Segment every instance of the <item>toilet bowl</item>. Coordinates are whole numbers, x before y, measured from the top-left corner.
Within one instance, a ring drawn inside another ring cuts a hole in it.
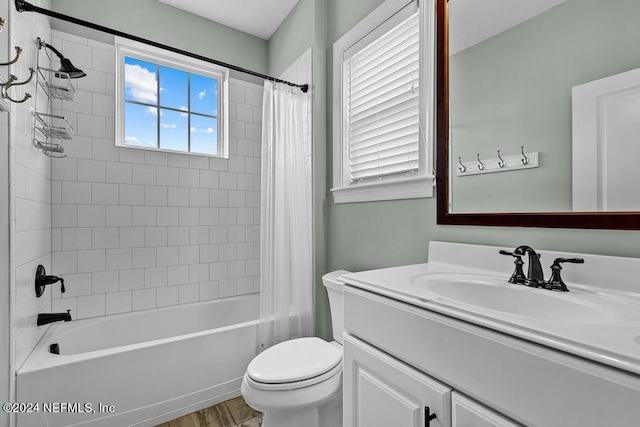
[[[264,413],[262,427],[342,427],[342,358],[343,302],[342,287],[344,283],[339,277],[348,271],[339,270],[325,275],[322,279],[328,293],[331,312],[334,341],[328,342],[316,337],[299,338],[280,343],[262,352],[250,362],[241,385],[241,392],[248,405]]]

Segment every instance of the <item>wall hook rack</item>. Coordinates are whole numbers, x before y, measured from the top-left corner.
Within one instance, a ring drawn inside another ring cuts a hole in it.
[[[22,52],[22,48],[17,46],[15,46],[16,55],[13,60],[11,60],[8,62],[4,63],[0,63],[0,66],[7,66],[11,65],[15,63],[19,60],[20,57]]]
[[[504,172],[517,170],[535,168],[539,167],[539,152],[534,152],[525,153],[522,145],[521,153],[511,156],[501,156],[501,150],[497,150],[497,158],[481,159],[479,152],[476,156],[476,161],[463,162],[460,155],[458,161],[456,169],[456,175],[460,177],[481,174],[499,172]]]

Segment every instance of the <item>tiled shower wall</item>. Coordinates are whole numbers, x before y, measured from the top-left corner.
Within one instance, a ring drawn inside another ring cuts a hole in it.
[[[115,121],[115,63],[113,46],[53,30],[51,43],[87,73],[87,77],[77,80],[78,90],[73,102],[54,102],[54,111],[69,118],[75,129],[74,140],[64,143],[66,158],[52,160],[52,255],[51,274],[64,275],[67,293],[61,294],[59,285],[51,286],[53,312],[70,309],[75,318],[86,318],[259,292],[260,157],[262,90],[260,86],[234,79],[230,80],[230,159],[224,159],[118,147],[114,145]]]
[[[10,93],[13,98],[21,100],[25,93],[30,93],[33,97],[24,103],[11,103],[9,139],[10,199],[10,304],[11,318],[10,372],[14,372],[24,361],[44,333],[44,329],[36,327],[36,316],[38,312],[49,312],[51,307],[51,293],[36,298],[34,290],[34,274],[38,264],[51,265],[51,200],[50,187],[51,161],[38,150],[32,147],[33,109],[47,113],[47,104],[40,93],[36,100],[35,77],[30,84],[11,88]],[[10,6],[9,24],[12,58],[15,45],[24,49],[18,62],[10,67],[10,73],[16,75],[21,82],[29,76],[29,67],[36,67],[36,56],[38,52],[36,41],[37,36],[50,34],[50,28],[46,18],[36,14],[18,13]],[[10,399],[15,399],[15,383],[11,380]],[[35,6],[43,6],[43,1],[34,1]],[[12,417],[11,426],[16,420]]]

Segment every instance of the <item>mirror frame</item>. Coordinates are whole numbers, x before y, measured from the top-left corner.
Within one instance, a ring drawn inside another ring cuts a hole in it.
[[[449,104],[449,88],[448,21],[448,0],[436,0],[436,154],[437,200],[437,224],[448,225],[463,225],[517,227],[566,228],[608,229],[629,230],[640,230],[640,212],[561,212],[539,213],[452,213],[448,211],[449,189],[449,145],[450,141]]]

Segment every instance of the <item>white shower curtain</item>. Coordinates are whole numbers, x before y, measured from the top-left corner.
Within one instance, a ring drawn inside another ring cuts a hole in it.
[[[305,162],[303,121],[307,113],[303,107],[304,95],[299,89],[265,80],[263,96],[263,123],[261,187],[261,253],[260,270],[261,292],[261,320],[259,328],[259,352],[284,340],[313,335],[314,329],[312,286],[311,231],[307,208],[308,189]]]

